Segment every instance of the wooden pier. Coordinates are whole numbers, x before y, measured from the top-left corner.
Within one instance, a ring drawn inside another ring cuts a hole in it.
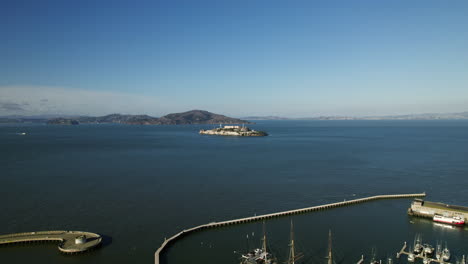
[[[160,255],[163,250],[171,243],[184,236],[197,231],[212,228],[224,226],[240,224],[264,220],[273,218],[278,217],[287,216],[309,212],[326,210],[334,208],[352,205],[367,202],[378,200],[387,199],[414,198],[423,197],[427,194],[424,193],[418,193],[414,194],[402,194],[380,195],[363,198],[322,205],[293,210],[286,211],[262,215],[243,218],[218,222],[212,222],[208,224],[201,225],[180,231],[180,232],[165,240],[155,253],[155,264],[160,264]]]
[[[100,245],[102,241],[102,239],[100,235],[94,233],[78,231],[40,231],[38,232],[32,232],[20,233],[4,235],[0,235],[0,245],[4,245],[18,243],[25,243],[42,242],[55,241],[59,242],[58,248],[61,252],[66,253],[78,253],[87,251]]]

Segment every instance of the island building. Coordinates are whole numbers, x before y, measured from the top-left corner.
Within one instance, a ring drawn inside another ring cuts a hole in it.
[[[435,202],[425,201],[421,199],[416,199],[411,203],[411,208],[408,208],[408,215],[430,218],[440,223],[439,219],[447,219],[449,224],[457,224],[462,222],[464,224],[466,219],[468,219],[468,207],[447,204]],[[458,223],[453,221],[458,220]]]
[[[87,241],[86,235],[79,235],[81,236],[77,236],[75,239],[75,244],[85,244]]]
[[[247,127],[243,125],[242,126],[236,125],[229,125],[221,126],[221,124],[220,123],[220,127],[209,130],[203,130],[205,129],[200,130],[200,134],[208,135],[212,135],[233,136],[265,136],[269,135],[265,132],[261,131],[256,131]]]

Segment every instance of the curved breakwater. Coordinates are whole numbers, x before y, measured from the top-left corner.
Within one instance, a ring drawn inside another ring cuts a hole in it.
[[[193,232],[205,229],[219,227],[223,226],[240,224],[284,216],[299,214],[308,212],[325,210],[334,208],[367,202],[376,200],[387,199],[414,198],[427,196],[425,193],[417,193],[415,194],[400,194],[380,195],[339,202],[292,210],[274,213],[255,216],[219,222],[212,222],[208,224],[201,225],[180,231],[180,232],[165,240],[155,253],[155,264],[160,264],[160,254],[170,243],[174,242],[178,239]]]
[[[100,245],[102,241],[102,237],[98,234],[89,232],[77,231],[40,231],[34,232],[19,233],[4,235],[0,235],[0,245],[5,245],[9,244],[38,242],[53,241],[59,242],[58,248],[61,252],[66,253],[78,253],[87,251]]]

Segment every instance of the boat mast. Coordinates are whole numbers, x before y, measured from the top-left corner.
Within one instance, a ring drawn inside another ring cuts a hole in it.
[[[266,256],[267,251],[266,238],[265,223],[265,221],[263,221],[263,240],[262,249]]]
[[[333,264],[332,253],[332,237],[331,230],[329,230],[328,248],[328,254],[327,258],[328,260],[328,264]]]
[[[291,219],[291,223],[290,240],[290,247],[289,258],[287,263],[290,264],[295,264],[295,256],[294,241],[293,224],[292,220]]]

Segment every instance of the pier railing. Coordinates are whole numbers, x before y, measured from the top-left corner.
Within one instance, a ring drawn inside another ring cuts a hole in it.
[[[180,232],[165,240],[155,253],[155,264],[160,264],[160,255],[167,245],[184,236],[193,232],[205,229],[251,222],[263,220],[272,218],[285,216],[330,209],[345,206],[367,202],[376,200],[387,199],[414,198],[427,196],[425,193],[417,193],[415,194],[401,194],[379,195],[351,200],[321,205],[299,209],[267,214],[243,218],[237,219],[218,222],[212,222],[208,224],[201,225],[180,231]]]

